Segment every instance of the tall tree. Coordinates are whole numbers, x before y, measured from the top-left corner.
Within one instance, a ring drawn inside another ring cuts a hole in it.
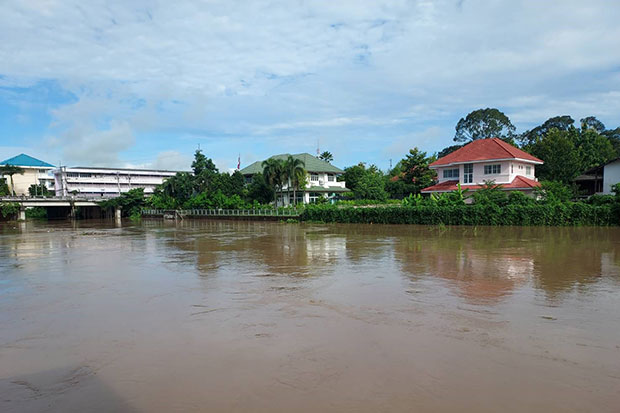
[[[293,203],[296,204],[296,192],[301,181],[305,181],[305,177],[306,173],[305,169],[305,164],[302,160],[289,155],[287,159],[284,163],[284,173],[289,191],[292,186],[293,190]]]
[[[199,149],[195,151],[194,160],[191,166],[195,176],[200,175],[204,170],[209,171],[213,173],[217,173],[218,169],[217,168],[211,159],[206,157],[202,152],[203,151]]]
[[[575,122],[570,115],[562,115],[560,116],[556,116],[548,119],[542,124],[519,135],[517,139],[525,148],[535,144],[539,141],[552,129],[557,129],[563,131],[569,130]]]
[[[278,159],[270,158],[262,162],[263,171],[263,175],[265,179],[274,189],[276,193],[276,208],[278,205],[278,192],[282,193],[282,189],[285,175],[284,170],[284,162]]]
[[[465,145],[461,144],[456,144],[458,145],[452,145],[447,147],[443,149],[437,154],[437,158],[441,158],[463,147]]]
[[[599,120],[595,117],[593,116],[589,116],[580,120],[581,124],[582,130],[593,130],[599,133],[601,133],[605,131],[605,125]]]
[[[578,141],[578,131],[574,128],[565,131],[553,128],[539,141],[531,146],[531,153],[544,161],[544,164],[536,167],[537,176],[542,180],[559,181],[567,184],[572,182],[573,179],[580,174],[582,166],[579,151],[575,143]]]
[[[421,190],[433,184],[436,178],[436,172],[429,168],[429,164],[436,160],[435,156],[428,157],[426,153],[421,151],[417,147],[410,150],[408,154],[397,164],[397,168],[391,171],[391,176],[386,184],[386,189],[393,198],[402,198],[411,194],[415,195],[420,193]]]
[[[455,127],[456,131],[454,142],[469,142],[474,140],[490,138],[499,138],[505,140],[512,140],[516,129],[507,116],[502,112],[495,108],[477,109],[469,114],[464,118],[461,118]]]
[[[23,175],[25,171],[24,169],[18,166],[12,165],[7,165],[9,164],[0,166],[0,175],[7,175],[10,177],[11,187],[11,191],[13,196],[16,196],[14,185],[13,176],[14,175],[16,174]]]
[[[580,131],[579,136],[576,143],[578,148],[581,165],[580,172],[584,172],[592,168],[603,165],[609,161],[616,158],[617,154],[611,142],[607,137],[602,135],[594,128],[587,128]]]
[[[319,159],[321,159],[329,163],[331,163],[333,160],[333,155],[328,151],[324,151],[319,155]]]

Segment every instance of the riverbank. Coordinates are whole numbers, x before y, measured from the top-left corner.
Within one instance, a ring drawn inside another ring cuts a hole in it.
[[[519,205],[507,205],[502,207],[495,205],[420,205],[416,206],[384,205],[369,206],[309,205],[302,209],[289,209],[285,208],[257,210],[244,210],[202,209],[170,211],[146,209],[141,212],[144,217],[154,217],[184,219],[282,220],[294,220],[312,222],[363,224],[407,224],[428,225],[487,226],[615,226],[620,225],[620,204],[593,205],[581,203]]]

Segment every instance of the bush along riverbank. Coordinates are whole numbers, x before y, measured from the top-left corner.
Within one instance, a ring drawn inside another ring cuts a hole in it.
[[[328,223],[409,224],[432,225],[463,225],[467,226],[484,225],[498,226],[503,225],[528,226],[611,226],[620,225],[620,204],[611,204],[598,206],[582,203],[569,203],[550,205],[508,205],[500,207],[496,205],[445,205],[393,206],[365,208],[347,207],[340,207],[333,205],[308,205],[300,217],[302,221],[318,221]]]

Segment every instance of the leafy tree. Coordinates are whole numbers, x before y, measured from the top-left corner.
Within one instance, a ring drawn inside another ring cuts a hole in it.
[[[428,167],[437,158],[433,156],[427,157],[426,152],[420,151],[417,147],[410,150],[406,157],[398,163],[396,168],[391,171],[391,176],[386,184],[386,189],[392,198],[402,198],[410,194],[419,194],[421,190],[433,184],[436,178],[436,172]]]
[[[191,198],[194,193],[194,178],[190,173],[184,172],[178,172],[177,174],[165,180],[155,193],[157,194],[161,193],[168,197],[174,198],[177,202],[178,205],[182,204]]]
[[[552,129],[564,131],[568,130],[573,127],[574,121],[571,116],[565,115],[557,116],[547,119],[543,124],[525,132],[518,136],[517,140],[521,143],[522,146],[528,147],[537,143]]]
[[[537,176],[542,180],[553,180],[566,183],[570,183],[574,178],[580,174],[581,162],[579,151],[575,144],[578,139],[578,133],[576,129],[572,128],[565,131],[553,128],[549,131],[543,139],[534,144],[531,148],[531,153],[544,161],[544,164],[536,167]]]
[[[10,194],[10,191],[5,179],[4,178],[0,178],[0,197],[2,196],[6,196]]]
[[[262,162],[263,171],[263,175],[265,179],[274,189],[277,195],[278,191],[282,193],[283,185],[285,181],[285,169],[284,162],[281,160],[273,158],[270,158]],[[276,199],[276,207],[277,205],[277,197]]]
[[[603,165],[609,161],[616,158],[617,154],[612,144],[608,138],[598,133],[596,129],[587,127],[586,129],[582,129],[577,140],[577,144],[579,151],[579,155],[581,162],[580,172],[584,172],[592,168]]]
[[[44,184],[40,184],[38,185],[32,184],[29,188],[28,190],[31,197],[39,196],[42,197],[48,197],[52,194],[50,192]]]
[[[305,184],[305,177],[307,173],[305,169],[304,170],[305,164],[301,159],[294,158],[293,156],[289,155],[287,159],[284,163],[284,173],[287,183],[288,189],[293,188],[293,199],[296,204],[296,192],[302,180]],[[325,153],[329,154],[329,152],[323,152]]]
[[[507,116],[502,112],[495,108],[477,109],[469,114],[464,118],[461,118],[455,127],[456,131],[454,142],[469,142],[474,140],[490,138],[496,137],[505,140],[512,140],[516,129]]]
[[[535,191],[537,198],[544,202],[556,204],[557,203],[565,203],[570,201],[575,196],[575,192],[574,188],[564,183],[555,181],[541,181],[541,188],[536,188]]]
[[[139,216],[141,209],[147,204],[144,195],[144,188],[136,188],[128,191],[115,198],[98,202],[102,209],[109,210],[119,207],[121,207],[121,212],[123,216]]]
[[[593,116],[589,116],[580,120],[581,124],[582,130],[593,130],[599,133],[601,133],[606,130],[605,129],[605,125],[595,117]]]
[[[476,204],[487,205],[495,205],[502,206],[506,205],[508,201],[508,197],[506,191],[502,190],[502,185],[498,184],[491,180],[492,181],[485,181],[484,185],[479,189],[474,192],[472,196]]]
[[[385,189],[385,183],[381,174],[379,173],[374,173],[367,171],[357,183],[354,193],[355,197],[359,199],[366,199],[383,201],[387,199],[388,195]]]
[[[16,174],[23,175],[25,171],[24,169],[18,166],[12,165],[7,165],[9,164],[0,166],[0,175],[8,175],[10,178],[11,186],[11,190],[14,197],[16,195],[14,187],[13,176],[14,175]]]
[[[614,149],[616,153],[616,157],[620,157],[620,127],[618,127],[618,128],[610,130],[606,130],[601,133],[603,136],[607,137],[610,142],[614,148]]]
[[[357,165],[352,166],[344,169],[344,174],[338,177],[338,179],[345,182],[346,187],[354,191],[357,184],[366,173],[367,171],[365,163],[361,162]]]
[[[217,168],[210,158],[208,158],[204,155],[200,149],[195,151],[194,160],[191,166],[195,176],[199,176],[202,172],[207,171],[214,173],[218,172]]]
[[[248,187],[248,198],[251,200],[255,200],[262,204],[267,204],[271,202],[275,199],[275,195],[273,187],[268,184],[265,180],[263,174],[259,173],[252,176],[252,181]]]
[[[331,163],[333,160],[333,155],[328,151],[324,151],[319,155],[319,159],[323,160],[329,163]]]

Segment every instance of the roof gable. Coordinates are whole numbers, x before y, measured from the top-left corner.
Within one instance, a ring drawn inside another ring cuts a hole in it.
[[[299,159],[304,162],[304,169],[309,172],[325,172],[339,174],[345,173],[344,171],[308,153],[301,153],[299,154],[281,154],[272,156],[268,159],[273,159],[286,160],[290,156],[296,159]],[[251,175],[263,172],[262,161],[257,161],[240,170],[241,174],[246,175]]]
[[[54,166],[48,163],[30,156],[22,153],[22,154],[16,156],[5,160],[0,163],[0,165],[10,165],[26,167],[33,167],[54,168]]]
[[[483,139],[475,140],[461,148],[441,158],[430,164],[430,166],[438,166],[479,161],[505,159],[520,159],[537,163],[542,163],[543,161],[522,150],[511,145],[497,138],[491,138],[489,139]]]

